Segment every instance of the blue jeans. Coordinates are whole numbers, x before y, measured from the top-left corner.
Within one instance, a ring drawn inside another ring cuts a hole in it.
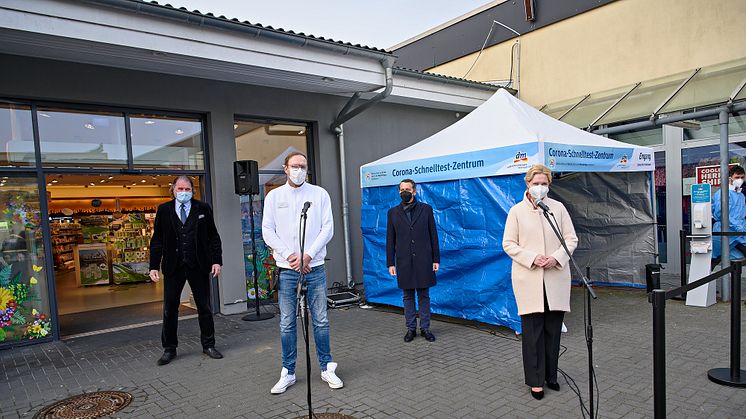
[[[311,317],[315,344],[321,371],[325,371],[328,363],[332,361],[330,350],[329,323],[327,317],[326,278],[324,264],[313,268],[305,277],[308,287],[308,306]],[[297,303],[296,288],[300,273],[290,270],[283,269],[280,273],[279,290],[278,298],[281,315],[280,320],[280,329],[282,349],[282,366],[287,369],[289,374],[294,374],[297,355],[297,348],[296,307]]]

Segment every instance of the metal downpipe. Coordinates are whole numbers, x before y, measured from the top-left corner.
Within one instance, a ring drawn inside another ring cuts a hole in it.
[[[348,288],[353,288],[355,285],[352,275],[352,270],[350,228],[349,206],[347,189],[344,132],[343,123],[349,120],[385,98],[390,94],[393,88],[393,70],[392,72],[393,61],[386,59],[383,63],[386,82],[385,89],[369,100],[355,108],[350,110],[358,99],[361,93],[355,93],[346,104],[330,127],[337,137],[339,150],[340,172],[342,204],[343,226],[345,257],[345,264],[347,283]]]

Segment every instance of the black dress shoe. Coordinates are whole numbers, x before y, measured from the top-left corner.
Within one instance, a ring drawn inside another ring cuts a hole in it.
[[[168,351],[164,351],[163,355],[158,359],[157,364],[158,366],[162,366],[168,364],[176,357],[176,353],[174,352]]]
[[[425,337],[425,338],[428,342],[432,342],[436,340],[435,336],[431,333],[429,329],[421,329],[421,336]]]
[[[215,359],[222,359],[223,355],[216,349],[213,347],[209,347],[211,348],[207,348],[203,349],[203,353],[209,356],[210,358]]]
[[[559,384],[555,382],[556,383],[547,382],[546,385],[549,388],[555,391],[559,391],[560,390],[560,386]]]
[[[405,335],[404,337],[404,341],[407,342],[411,342],[416,336],[416,330],[414,329],[409,329]]]
[[[544,392],[543,390],[536,392],[532,390],[530,392],[532,397],[537,400],[541,400],[544,396]]]

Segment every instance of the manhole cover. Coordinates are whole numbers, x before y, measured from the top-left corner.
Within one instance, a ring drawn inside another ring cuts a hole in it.
[[[357,419],[353,416],[347,415],[339,413],[313,413],[313,417],[317,419]],[[308,419],[308,415],[304,416],[301,416],[293,419]]]
[[[97,392],[86,393],[68,398],[57,402],[44,408],[37,413],[33,418],[47,418],[51,419],[64,418],[73,418],[80,419],[99,418],[120,411],[129,405],[133,398],[130,393],[119,391],[101,391]]]

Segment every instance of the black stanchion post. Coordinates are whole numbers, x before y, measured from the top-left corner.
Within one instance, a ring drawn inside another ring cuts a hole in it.
[[[735,380],[741,381],[740,359],[741,347],[740,349],[741,325],[741,310],[740,305],[742,264],[739,262],[734,265],[735,269],[731,276],[731,334],[730,338],[731,344],[730,346],[731,350],[730,354],[731,360],[731,378]]]
[[[738,387],[746,387],[746,371],[741,370],[740,366],[741,350],[741,309],[740,304],[741,288],[742,260],[731,262],[732,267],[730,288],[731,292],[731,324],[730,347],[730,368],[715,368],[708,371],[708,378],[713,382],[724,385]]]
[[[591,295],[588,287],[585,287],[584,293],[587,306],[588,322],[586,329],[588,350],[589,383],[589,415],[591,419],[595,419],[594,392],[594,378],[593,355],[593,330],[592,326],[591,301]],[[586,277],[590,282],[590,266],[586,266]]]
[[[666,417],[666,381],[665,358],[665,303],[666,299],[664,290],[657,289],[652,291],[653,319],[653,348],[654,402],[654,417],[657,419],[662,419]]]

